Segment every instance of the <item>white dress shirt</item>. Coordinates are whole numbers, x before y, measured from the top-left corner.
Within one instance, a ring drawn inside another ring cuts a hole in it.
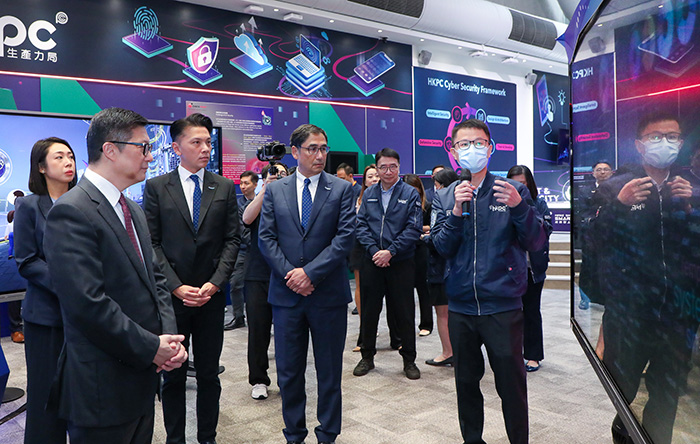
[[[193,173],[190,172],[179,164],[178,168],[178,172],[184,194],[189,210],[190,217],[192,218],[193,214],[193,196],[195,184],[193,179],[190,177]],[[200,191],[203,191],[203,186],[204,170],[203,168],[195,173],[199,178],[199,185]]]
[[[297,170],[296,173],[297,199],[300,222],[302,219],[302,199],[304,187],[304,182],[306,177]],[[311,195],[312,203],[313,201],[317,190],[320,177],[321,173],[320,173],[308,178],[310,179],[309,190]]]
[[[105,197],[117,215],[122,225],[126,229],[124,214],[119,199],[122,194],[115,185],[88,167],[83,175],[83,177],[93,184]],[[141,257],[144,257],[139,238],[138,233],[133,223],[133,215],[132,218],[132,228],[136,237]]]

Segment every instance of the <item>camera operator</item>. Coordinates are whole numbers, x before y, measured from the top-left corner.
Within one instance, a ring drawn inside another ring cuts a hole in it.
[[[245,274],[244,295],[246,303],[246,313],[248,320],[248,345],[247,358],[249,370],[249,383],[253,386],[251,394],[252,398],[259,400],[265,400],[268,396],[267,388],[271,382],[267,372],[269,367],[268,352],[271,337],[270,333],[272,325],[272,313],[271,306],[267,301],[269,285],[270,269],[260,252],[258,245],[258,231],[260,219],[260,214],[267,184],[287,176],[287,166],[279,162],[272,161],[263,168],[261,173],[263,181],[261,190],[248,205],[243,213],[242,218],[244,226],[250,230],[251,241],[248,250]]]

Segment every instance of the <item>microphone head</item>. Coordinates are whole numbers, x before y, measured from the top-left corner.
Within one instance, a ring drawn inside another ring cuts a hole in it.
[[[462,168],[461,172],[459,177],[460,181],[471,181],[472,175],[470,170],[466,168]]]

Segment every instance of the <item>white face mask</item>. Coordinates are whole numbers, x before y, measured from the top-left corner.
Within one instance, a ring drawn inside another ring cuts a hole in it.
[[[477,173],[484,169],[488,162],[488,149],[478,149],[472,144],[467,148],[458,149],[459,164],[463,168],[469,169],[473,173]]]
[[[664,169],[668,167],[677,159],[680,149],[680,142],[671,143],[664,137],[661,142],[656,143],[646,142],[642,142],[645,148],[643,155],[644,162],[658,169]]]

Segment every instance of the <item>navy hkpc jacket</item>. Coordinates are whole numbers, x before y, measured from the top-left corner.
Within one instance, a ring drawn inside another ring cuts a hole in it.
[[[445,275],[445,284],[449,302],[449,310],[468,315],[489,315],[522,308],[522,297],[528,285],[526,251],[537,251],[545,245],[546,235],[542,220],[539,216],[526,186],[512,180],[499,178],[512,184],[521,195],[522,201],[513,209],[495,199],[493,187],[496,176],[488,172],[476,197],[472,202],[471,217],[464,218],[451,212],[455,202],[454,191],[459,182],[454,183],[437,193],[432,204],[438,218],[430,235],[437,251],[448,260]]]

